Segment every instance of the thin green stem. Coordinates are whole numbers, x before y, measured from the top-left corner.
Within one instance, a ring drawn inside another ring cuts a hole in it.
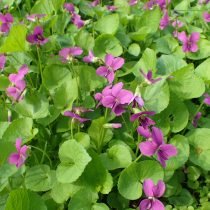
[[[46,156],[49,161],[50,165],[51,168],[52,166],[52,162],[50,158],[46,152],[46,151],[43,150],[35,146],[30,145],[30,147],[35,149],[41,152]]]
[[[39,71],[41,75],[41,79],[43,82],[43,78],[42,65],[40,55],[39,49],[38,46],[36,46],[38,59],[39,67]]]
[[[136,162],[142,157],[142,154],[141,154],[133,161]]]
[[[44,152],[46,153],[47,147],[47,142],[46,140],[44,148]],[[40,163],[42,164],[44,161],[44,154],[43,152],[42,157]]]
[[[74,122],[74,118],[72,118],[71,121],[71,127],[70,125],[71,129],[71,138],[74,139],[73,126]]]

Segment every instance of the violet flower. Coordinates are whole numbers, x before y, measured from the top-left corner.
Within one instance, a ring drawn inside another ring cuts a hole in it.
[[[167,5],[170,4],[170,0],[156,0],[156,1],[160,8],[162,10],[166,9]]]
[[[72,22],[78,29],[84,26],[85,23],[84,22],[81,18],[81,16],[75,13],[72,15],[71,22],[72,20]]]
[[[149,157],[154,155],[157,154],[157,158],[163,167],[166,167],[166,162],[169,158],[177,155],[177,150],[175,146],[171,144],[167,144],[164,142],[163,135],[162,131],[159,128],[153,127],[152,130],[151,140],[145,141],[147,142],[142,142],[139,144],[139,148],[142,154]]]
[[[100,0],[95,0],[93,1],[92,1],[90,5],[93,7],[94,7],[100,4]]]
[[[156,113],[152,111],[143,111],[132,115],[131,114],[130,121],[132,122],[138,119],[140,124],[140,126],[138,126],[137,131],[138,133],[146,138],[150,138],[151,136],[150,128],[148,128],[152,125],[155,125],[155,122],[149,117],[147,116],[152,116]]]
[[[112,11],[116,11],[117,9],[117,7],[113,5],[108,5],[106,6],[107,10]]]
[[[134,96],[130,103],[133,103],[133,107],[132,105],[133,108],[136,107],[142,108],[144,105],[144,101],[142,97],[137,95],[134,95]]]
[[[184,26],[184,23],[179,20],[176,20],[172,22],[172,26],[175,28],[180,28]]]
[[[204,94],[204,98],[205,97],[203,102],[205,103],[205,104],[210,106],[210,95],[208,94]]]
[[[25,89],[26,85],[25,81],[24,80],[25,75],[28,73],[28,67],[26,65],[22,65],[17,74],[11,74],[9,75],[9,79],[12,84],[12,86],[9,86],[6,90],[7,95],[13,99],[13,101],[19,101],[23,99],[23,95],[22,95]]]
[[[0,71],[2,71],[4,69],[6,61],[6,56],[4,54],[0,54]]]
[[[99,58],[95,57],[92,50],[90,50],[87,57],[86,55],[83,59],[84,62],[89,63],[93,63],[97,61],[98,59]]]
[[[70,61],[72,61],[74,57],[82,54],[83,52],[83,50],[79,47],[72,47],[68,48],[63,48],[63,49],[59,51],[59,55],[61,58],[63,62]]]
[[[153,74],[151,70],[148,71],[146,75],[141,69],[140,71],[148,84],[153,84],[161,80],[161,78],[153,79],[153,75],[151,74]]]
[[[205,22],[210,22],[210,13],[206,12],[203,13],[203,18]]]
[[[164,29],[169,25],[170,21],[168,14],[168,12],[166,11],[160,21],[160,23],[159,27],[162,31]]]
[[[32,22],[35,22],[40,19],[46,16],[46,14],[30,14],[32,15],[28,15],[27,14],[26,19]]]
[[[75,12],[75,8],[73,4],[71,3],[66,3],[65,2],[64,7],[69,13],[73,14]]]
[[[182,32],[178,34],[178,38],[182,43],[183,45],[182,50],[183,48],[183,52],[196,52],[198,51],[198,47],[197,42],[198,42],[200,38],[200,34],[197,32],[193,32],[191,35],[187,36],[185,31]]]
[[[36,26],[33,31],[33,33],[28,35],[27,37],[27,41],[32,44],[35,45],[42,45],[46,44],[49,40],[49,39],[44,37],[43,34],[43,28],[40,26]]]
[[[156,199],[162,197],[165,191],[165,185],[163,181],[159,180],[156,186],[151,179],[146,179],[143,184],[143,188],[144,192],[147,197],[148,198],[141,201],[139,206],[140,210],[165,210],[165,208],[163,204],[160,200]]]
[[[192,123],[192,125],[196,128],[198,126],[198,122],[202,115],[201,111],[200,113],[199,111],[194,117]]]
[[[132,6],[136,5],[138,2],[138,0],[129,0],[129,5]]]
[[[27,153],[28,147],[25,145],[21,147],[22,141],[22,140],[23,139],[19,138],[17,139],[16,140],[16,144],[15,144],[17,152],[15,153],[13,153],[9,156],[8,161],[11,165],[12,164],[16,165],[17,168],[20,168],[25,162],[27,158]]]
[[[6,33],[9,32],[11,25],[12,24],[14,20],[13,21],[13,17],[10,13],[6,13],[4,16],[1,12],[0,14],[0,24],[1,22],[0,27],[0,32]]]
[[[105,66],[100,66],[102,67],[97,68],[96,72],[97,74],[106,78],[107,78],[107,79],[110,85],[114,80],[115,72],[116,71],[121,68],[124,64],[124,59],[120,57],[114,58],[111,54],[107,54],[105,57]]]
[[[99,101],[99,104],[101,104],[105,107],[113,109],[112,110],[112,112],[114,112],[116,116],[120,116],[121,114],[125,112],[124,107],[129,104],[131,100],[133,97],[133,93],[130,91],[123,89],[123,83],[122,82],[115,84],[113,87],[109,86],[105,88],[102,92],[102,93],[103,94],[99,93],[95,95],[95,99]]]

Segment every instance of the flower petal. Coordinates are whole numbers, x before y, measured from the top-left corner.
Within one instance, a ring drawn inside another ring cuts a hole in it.
[[[114,57],[113,63],[112,61],[111,68],[114,70],[116,70],[120,68],[124,65],[124,61],[125,62],[123,58],[119,57],[115,58]]]
[[[157,199],[155,199],[152,203],[152,205],[151,210],[165,210],[165,208],[162,202]]]
[[[146,199],[145,199],[141,201],[139,206],[140,210],[147,210],[151,209],[152,204],[152,200]]]
[[[152,130],[152,138],[154,142],[158,145],[160,145],[164,143],[163,137],[163,133],[162,132],[159,128],[155,127],[153,127]]]
[[[17,153],[13,153],[9,156],[8,161],[11,165],[12,164],[16,165],[18,161],[19,157],[19,154]]]
[[[146,138],[150,138],[151,137],[151,133],[148,127],[144,128],[143,126],[138,126],[137,131],[139,134]]]
[[[147,142],[142,142],[139,144],[139,148],[142,154],[146,156],[150,156],[149,157],[154,155],[156,152],[158,148],[158,146],[152,141],[145,141]]]
[[[153,188],[154,197],[158,198],[163,196],[163,195],[165,191],[165,183],[161,180],[159,180],[157,184],[157,186],[156,184]]]
[[[106,66],[102,66],[98,68],[97,67],[96,73],[101,76],[105,77],[109,72],[108,68]]]
[[[154,194],[153,189],[155,185],[154,184],[152,180],[150,179],[146,179],[143,184],[143,188],[144,192],[147,197],[154,197]]]
[[[107,54],[105,57],[105,62],[106,66],[111,66],[114,59],[114,56],[110,55],[112,54]]]

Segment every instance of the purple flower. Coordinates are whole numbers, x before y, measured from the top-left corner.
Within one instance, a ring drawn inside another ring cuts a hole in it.
[[[111,108],[112,110],[112,112],[114,112],[116,116],[120,116],[125,111],[124,108],[127,104],[128,105],[133,97],[133,93],[130,91],[123,89],[123,83],[121,82],[116,84],[113,87],[109,86],[105,88],[102,92],[102,95],[101,93],[97,93],[95,96],[95,99],[99,101],[99,106],[101,103],[104,107]]]
[[[182,50],[183,48],[183,52],[196,52],[198,51],[198,47],[197,42],[198,42],[200,38],[200,34],[198,32],[194,32],[189,36],[187,36],[185,32],[180,32],[182,33],[178,33],[178,38],[182,43],[183,45]]]
[[[203,102],[207,105],[210,105],[210,95],[206,94],[204,94],[204,98],[205,97]]]
[[[177,155],[177,151],[176,147],[170,144],[165,144],[163,137],[163,133],[162,132],[159,128],[153,127],[152,130],[151,140],[145,141],[147,142],[142,142],[139,144],[139,148],[142,154],[146,156],[152,156],[155,154],[157,154],[157,158],[163,167],[166,167],[166,162],[170,157],[175,156]]]
[[[175,28],[180,28],[184,26],[184,23],[178,20],[176,20],[172,22],[172,26]]]
[[[147,9],[152,10],[153,8],[156,4],[156,0],[152,0],[148,1],[146,4],[145,2],[144,9]]]
[[[210,0],[199,0],[199,4],[206,4],[210,2]]]
[[[0,24],[1,22],[0,27],[0,31],[4,33],[5,33],[9,32],[11,25],[13,22],[13,17],[10,13],[6,13],[4,16],[1,12],[0,15]]]
[[[46,14],[30,14],[32,15],[28,15],[27,14],[26,19],[32,22],[36,22],[36,20],[38,20],[46,16]]]
[[[100,4],[100,0],[95,0],[93,1],[92,1],[90,5],[93,7],[94,7]]]
[[[117,7],[113,5],[108,5],[106,6],[107,10],[112,11],[116,11],[117,9]]]
[[[65,2],[64,7],[69,13],[74,13],[75,11],[74,5],[71,3],[66,3]]]
[[[99,58],[95,57],[92,50],[90,50],[87,57],[86,55],[83,59],[84,62],[89,63],[93,63],[97,61],[98,59]]]
[[[143,184],[143,188],[144,192],[147,197],[148,198],[141,201],[139,206],[140,210],[165,210],[163,203],[156,198],[158,198],[162,197],[165,191],[165,185],[163,181],[159,180],[157,184],[158,185],[154,185],[153,181],[150,179],[146,179]]]
[[[85,23],[84,22],[81,18],[81,16],[75,13],[73,13],[72,16],[71,20],[72,22],[78,29],[84,26]]]
[[[21,167],[25,162],[25,161],[27,158],[27,153],[28,147],[25,145],[21,147],[22,142],[21,138],[17,138],[19,139],[16,139],[16,144],[15,144],[17,152],[15,153],[13,153],[9,156],[8,161],[11,165],[12,164],[16,165],[17,168]]]
[[[105,58],[105,66],[100,66],[102,67],[97,68],[96,72],[97,74],[106,78],[107,78],[107,79],[110,84],[114,81],[115,71],[116,71],[121,68],[124,64],[124,59],[120,57],[114,58],[111,54],[107,54]]]
[[[108,124],[104,124],[103,127],[106,128],[115,128],[115,129],[123,127],[122,126],[122,124],[120,123],[106,123]]]
[[[151,70],[148,71],[146,75],[141,69],[140,71],[144,77],[147,83],[149,84],[153,84],[161,80],[161,78],[153,79],[153,75],[151,74],[153,74]]]
[[[137,107],[142,108],[144,105],[144,101],[142,97],[137,95],[134,95],[134,96],[130,103],[133,102],[133,107],[132,105],[133,108],[139,106]]]
[[[156,1],[160,8],[162,10],[166,9],[167,6],[170,2],[170,0],[156,0]]]
[[[32,44],[39,45],[43,45],[47,43],[48,42],[48,38],[45,38],[43,35],[43,28],[40,26],[36,26],[34,29],[33,34],[29,34],[27,37],[27,41]]]
[[[25,89],[26,85],[25,81],[24,80],[25,75],[28,73],[28,67],[26,65],[22,65],[17,74],[11,74],[9,75],[9,79],[12,84],[12,86],[8,87],[6,90],[7,95],[13,99],[13,101],[19,101],[23,99],[23,95],[22,94]]]
[[[206,12],[205,13],[204,11],[203,16],[205,22],[210,22],[210,13]]]
[[[1,72],[4,68],[6,61],[6,56],[2,54],[0,54],[0,70]]]
[[[199,119],[201,118],[202,114],[203,113],[199,112],[194,116],[192,123],[192,125],[196,128],[198,124]]]
[[[162,31],[164,29],[169,25],[170,21],[168,14],[168,13],[166,10],[161,20],[160,19],[160,23],[159,27]]]
[[[81,117],[80,114],[83,113],[88,112],[93,110],[82,108],[84,107],[75,107],[71,110],[73,111],[66,111],[64,112],[64,116],[67,116],[71,118],[75,119],[81,123],[83,123],[90,120],[91,119]]]
[[[74,57],[82,54],[83,52],[83,50],[79,47],[72,47],[68,48],[63,48],[63,49],[59,51],[59,55],[62,59],[63,62],[70,61],[72,61]]]
[[[138,2],[138,0],[129,0],[129,5],[132,6],[136,5]]]

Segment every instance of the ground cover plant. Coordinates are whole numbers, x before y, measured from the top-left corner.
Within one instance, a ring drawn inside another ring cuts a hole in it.
[[[0,210],[7,210],[131,210],[210,210],[210,184],[210,107],[210,0],[155,0],[145,1],[135,0],[95,1],[77,0],[70,1],[58,0],[0,0],[0,164]]]

